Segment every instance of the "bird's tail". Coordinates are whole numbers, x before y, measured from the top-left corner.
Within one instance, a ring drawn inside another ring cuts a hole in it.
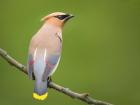
[[[39,100],[45,100],[46,99],[48,95],[47,88],[47,82],[49,81],[45,80],[47,81],[37,80],[36,81],[34,90],[33,97],[34,99]]]

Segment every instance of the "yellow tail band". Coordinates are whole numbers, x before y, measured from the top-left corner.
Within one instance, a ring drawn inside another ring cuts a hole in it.
[[[33,98],[37,100],[41,100],[42,101],[46,99],[48,95],[47,91],[46,93],[42,95],[36,94],[38,93],[33,93]]]

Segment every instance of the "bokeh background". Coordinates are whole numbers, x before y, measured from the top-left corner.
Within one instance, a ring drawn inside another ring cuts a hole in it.
[[[60,11],[73,14],[76,16],[66,24],[63,33],[63,47],[62,58],[58,69],[52,78],[57,83],[78,92],[88,92],[92,97],[112,103],[116,105],[140,105],[140,0],[68,0],[0,0],[0,47],[8,51],[8,53],[14,57],[19,61],[24,64],[26,64],[27,58],[28,45],[31,38],[37,31],[41,27],[42,23],[39,21],[42,17],[48,14],[56,11]],[[49,89],[49,95],[48,99],[42,102],[38,102],[32,98],[33,86],[34,88],[34,82],[28,79],[29,78],[15,68],[10,66],[0,57],[0,105],[69,105],[84,105],[86,104],[70,98],[51,89]]]

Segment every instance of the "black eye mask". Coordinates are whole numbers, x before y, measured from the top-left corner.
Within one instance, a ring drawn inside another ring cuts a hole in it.
[[[69,16],[70,15],[57,15],[59,16],[54,16],[57,18],[61,20],[62,20]]]

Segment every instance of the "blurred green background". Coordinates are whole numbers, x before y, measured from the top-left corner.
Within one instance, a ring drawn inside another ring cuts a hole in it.
[[[140,0],[68,0],[0,0],[0,47],[8,51],[8,53],[14,57],[19,61],[24,64],[26,64],[27,58],[28,45],[31,38],[37,31],[41,27],[42,23],[39,21],[42,17],[48,14],[56,11],[60,11],[73,14],[76,16],[65,25],[63,33],[63,47],[62,58],[59,66],[56,72],[52,77],[55,82],[71,89],[78,92],[88,92],[94,98],[102,100],[107,101],[116,105],[136,105],[140,104]],[[9,66],[1,57],[0,60],[0,105],[69,105],[84,105],[86,104],[70,98],[51,89],[49,89],[49,95],[48,99],[42,102],[39,102],[33,99],[32,98],[32,94],[34,85],[33,81],[29,80],[25,75],[17,70],[13,67]]]

